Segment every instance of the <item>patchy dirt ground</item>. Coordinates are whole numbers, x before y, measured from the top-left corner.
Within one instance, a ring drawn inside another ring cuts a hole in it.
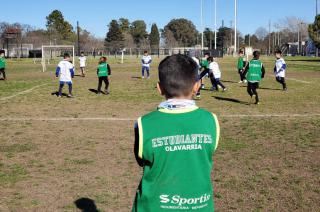
[[[113,68],[113,75],[111,79],[111,96],[97,96],[88,89],[96,89],[95,61],[91,61],[87,78],[76,77],[74,85],[75,99],[57,98],[50,93],[56,92],[57,85],[52,72],[40,73],[41,66],[27,61],[9,61],[8,75],[9,82],[0,82],[0,99],[14,95],[38,85],[47,84],[30,92],[0,101],[0,190],[0,211],[79,211],[75,203],[104,211],[130,211],[136,188],[139,182],[142,170],[136,165],[133,153],[133,129],[134,119],[154,109],[162,99],[156,92],[155,85],[157,81],[154,66],[151,80],[140,80],[139,64],[134,59],[126,61],[125,67],[111,59],[110,63]],[[312,62],[312,70],[298,70],[299,64],[303,68],[307,62],[288,61],[294,65],[288,77],[306,80],[309,84],[288,80],[289,92],[283,93],[272,77],[267,77],[262,83],[259,92],[263,103],[257,107],[247,104],[248,98],[245,88],[238,84],[238,76],[233,68],[235,63],[234,58],[227,58],[220,61],[225,83],[230,91],[223,93],[212,93],[206,90],[202,91],[202,98],[197,104],[219,115],[221,126],[221,138],[218,150],[214,156],[215,165],[212,174],[215,193],[215,202],[217,211],[318,211],[320,199],[320,175],[319,171],[320,151],[320,125],[319,88],[320,66]],[[67,118],[99,117],[128,118],[133,120],[72,120],[66,121],[56,120],[38,121],[34,118]],[[236,117],[243,114],[253,115],[283,114],[289,117]],[[272,68],[272,60],[265,58],[265,63],[270,75]],[[311,116],[290,116],[294,114],[308,114]],[[225,115],[236,115],[231,118]],[[14,118],[18,120],[5,120]]]

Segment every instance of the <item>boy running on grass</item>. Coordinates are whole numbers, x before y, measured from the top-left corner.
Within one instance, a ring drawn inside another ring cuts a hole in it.
[[[72,92],[72,79],[74,76],[74,67],[72,63],[70,61],[70,55],[67,53],[64,54],[64,59],[61,61],[59,63],[56,69],[56,75],[57,79],[59,76],[59,86],[58,97],[61,97],[62,95],[62,90],[64,86],[64,84],[68,84],[69,92],[70,93],[66,96],[69,98],[71,98],[73,97]]]
[[[259,87],[259,83],[264,76],[265,74],[265,69],[261,61],[259,60],[260,56],[260,52],[258,51],[254,51],[253,54],[253,58],[249,63],[245,71],[246,77],[248,82],[247,87],[247,91],[250,96],[251,96],[251,100],[250,102],[251,104],[253,97],[255,100],[255,104],[259,104],[259,97],[257,91],[257,90]]]
[[[282,54],[281,50],[277,50],[275,53],[276,60],[274,69],[274,73],[276,78],[276,81],[283,85],[283,91],[287,91],[287,88],[285,80],[286,64],[283,58],[282,59]]]
[[[80,68],[82,76],[83,77],[85,77],[86,60],[86,58],[83,51],[82,53],[81,51],[81,54],[79,58]]]
[[[137,191],[132,211],[144,212],[175,211],[179,210],[189,211],[210,212],[214,211],[213,193],[211,177],[212,161],[212,155],[217,148],[219,136],[219,124],[216,115],[197,107],[194,100],[192,100],[200,85],[198,81],[197,64],[189,57],[178,54],[166,58],[159,64],[159,82],[157,86],[160,93],[167,99],[159,105],[157,110],[146,115],[138,119],[135,129],[135,146],[134,151],[138,164],[143,167],[143,176]],[[200,120],[200,124],[195,124]]]
[[[3,76],[3,80],[6,80],[6,75],[5,71],[6,65],[5,54],[4,56],[5,52],[4,50],[0,50],[0,74],[4,75]]]
[[[209,65],[209,70],[210,74],[213,74],[214,79],[214,83],[212,89],[210,90],[215,91],[213,90],[219,91],[219,86],[224,90],[222,91],[226,91],[227,89],[222,83],[220,80],[221,78],[221,71],[218,64],[213,57],[209,57],[208,60],[210,64]]]
[[[109,77],[111,74],[111,69],[108,63],[107,62],[107,58],[105,57],[101,57],[99,61],[99,64],[97,70],[98,80],[99,78],[97,93],[100,94],[101,94],[102,81],[103,82],[105,83],[105,94],[108,95],[109,93],[109,89],[108,91],[109,85]]]
[[[246,79],[244,74],[243,74],[245,66],[244,55],[244,54],[243,50],[240,50],[239,52],[239,56],[238,60],[237,65],[238,72],[240,76],[240,80],[239,83],[246,83]]]
[[[150,55],[149,55],[147,51],[144,51],[144,54],[141,60],[142,64],[142,79],[144,79],[144,74],[146,70],[147,73],[147,78],[150,78],[150,65],[152,61],[152,59]]]

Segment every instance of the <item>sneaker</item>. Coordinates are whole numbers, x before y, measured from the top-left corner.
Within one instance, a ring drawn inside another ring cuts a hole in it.
[[[205,89],[205,85],[203,84],[201,84],[201,89]]]
[[[144,79],[144,76],[142,76],[142,79]]]
[[[260,103],[259,101],[254,103],[257,105],[261,104]]]
[[[74,98],[73,95],[69,94],[68,93],[67,98]]]
[[[244,80],[243,83],[247,83],[247,80]]]
[[[201,95],[196,95],[195,99],[198,100],[202,99],[201,98]]]
[[[256,97],[256,95],[252,95],[250,100],[249,104],[252,104]]]
[[[283,88],[283,91],[286,92],[287,90],[287,88]]]
[[[62,98],[62,96],[60,95],[56,96],[59,98]]]
[[[238,83],[240,84],[244,82],[240,80]]]
[[[224,88],[223,91],[227,91],[227,88]]]
[[[105,90],[105,95],[107,95],[111,93],[107,90]]]
[[[210,90],[211,91],[215,91],[216,90],[215,87],[211,87]]]

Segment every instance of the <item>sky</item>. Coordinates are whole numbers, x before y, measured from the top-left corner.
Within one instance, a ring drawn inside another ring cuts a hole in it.
[[[60,10],[63,14],[66,20],[70,22],[74,27],[79,20],[80,27],[89,31],[94,35],[100,37],[105,37],[107,30],[107,26],[112,19],[117,19],[124,17],[132,21],[140,19],[145,21],[147,25],[147,30],[150,31],[151,23],[156,23],[159,28],[163,28],[172,18],[186,18],[192,21],[196,26],[199,31],[201,31],[200,5],[201,0],[117,0],[48,0],[35,0],[31,1],[21,0],[2,0],[1,6],[0,21],[12,23],[17,22],[30,25],[36,28],[45,28],[46,20],[46,16],[52,11],[56,9]],[[237,28],[243,34],[253,34],[257,28],[262,27],[268,28],[269,19],[273,23],[278,21],[286,17],[294,16],[300,18],[309,24],[314,21],[316,10],[316,0],[238,0],[238,21]],[[224,26],[230,27],[233,19],[234,21],[234,0],[217,0],[217,23],[218,29],[222,24],[222,20],[224,20]],[[203,0],[204,6],[204,27],[214,28],[214,0]]]

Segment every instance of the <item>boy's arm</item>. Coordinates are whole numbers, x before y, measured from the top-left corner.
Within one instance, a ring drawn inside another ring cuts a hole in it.
[[[135,135],[134,148],[134,154],[137,162],[139,166],[143,167],[144,166],[144,162],[139,156],[139,130],[138,125],[139,124],[135,123],[134,128]]]
[[[142,64],[145,64],[144,60],[142,58],[141,60]]]
[[[71,77],[74,78],[74,68],[70,68]]]
[[[111,68],[109,64],[107,64],[108,71],[108,75],[111,75]]]
[[[265,69],[263,65],[262,65],[261,69],[262,73],[261,77],[264,78],[265,74]]]
[[[60,68],[61,67],[57,66],[55,75],[57,76],[55,77],[59,77],[60,72]]]

